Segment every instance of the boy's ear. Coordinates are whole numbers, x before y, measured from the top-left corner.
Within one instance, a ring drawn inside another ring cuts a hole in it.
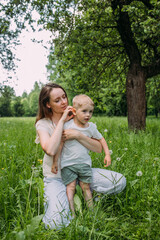
[[[75,116],[76,114],[76,109],[74,108],[72,108],[73,115]]]

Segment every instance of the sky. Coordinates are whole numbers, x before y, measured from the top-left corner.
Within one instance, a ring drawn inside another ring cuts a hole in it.
[[[20,61],[15,62],[17,66],[15,75],[13,72],[3,69],[2,65],[0,63],[0,83],[8,85],[14,88],[16,96],[21,96],[24,91],[28,93],[30,93],[33,88],[35,81],[39,82],[46,83],[48,82],[47,78],[47,74],[46,65],[48,61],[47,57],[49,53],[49,48],[50,32],[45,31],[45,30],[38,32],[33,33],[32,31],[28,32],[24,30],[21,34],[19,38],[21,44],[22,45],[16,46],[16,50],[14,52],[16,56]],[[44,40],[43,44],[35,42],[32,42],[33,37],[37,40]],[[47,48],[47,49],[43,46],[44,44]],[[8,76],[12,77],[13,78],[8,78]]]

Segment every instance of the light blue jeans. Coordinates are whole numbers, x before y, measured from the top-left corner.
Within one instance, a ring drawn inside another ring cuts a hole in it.
[[[66,191],[66,187],[63,183],[61,178],[44,178],[44,203],[45,213],[43,219],[44,225],[45,223],[46,228],[49,227],[52,229],[59,229],[69,224],[72,218],[70,213],[68,200],[67,198]],[[126,185],[126,181],[125,177],[121,174],[116,172],[98,168],[92,168],[92,177],[91,190],[93,190],[97,192],[97,193],[110,194],[116,194],[120,192],[124,189]]]

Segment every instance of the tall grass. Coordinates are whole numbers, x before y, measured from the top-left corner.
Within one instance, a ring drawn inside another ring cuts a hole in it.
[[[41,220],[43,212],[43,186],[42,165],[43,153],[40,147],[34,143],[35,135],[34,118],[0,118],[0,219],[0,233],[1,239],[88,239],[151,239],[160,239],[159,229],[160,225],[160,189],[159,185],[160,181],[160,119],[147,119],[147,126],[146,131],[142,131],[136,134],[128,131],[126,118],[121,118],[115,117],[111,118],[103,117],[95,117],[91,120],[96,123],[100,132],[101,132],[107,141],[110,150],[112,150],[112,164],[108,169],[122,173],[127,178],[127,185],[125,190],[121,193],[117,195],[99,195],[94,192],[95,207],[93,212],[88,211],[84,204],[80,190],[77,188],[79,198],[82,205],[77,212],[77,216],[68,227],[58,231],[52,230],[46,230]],[[103,158],[105,154],[91,153],[93,163],[93,167],[99,167],[104,168]]]

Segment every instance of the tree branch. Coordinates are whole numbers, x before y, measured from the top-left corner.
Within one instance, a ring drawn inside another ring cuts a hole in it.
[[[150,0],[139,0],[139,2],[143,2],[143,3],[147,8],[151,10],[152,9],[155,7],[150,3]]]
[[[131,63],[136,63],[140,64],[141,62],[141,57],[137,44],[135,42],[133,34],[131,29],[131,25],[128,14],[127,12],[122,12],[120,9],[119,13],[119,17],[117,21],[117,28],[121,37],[121,39],[124,45],[124,47]]]

